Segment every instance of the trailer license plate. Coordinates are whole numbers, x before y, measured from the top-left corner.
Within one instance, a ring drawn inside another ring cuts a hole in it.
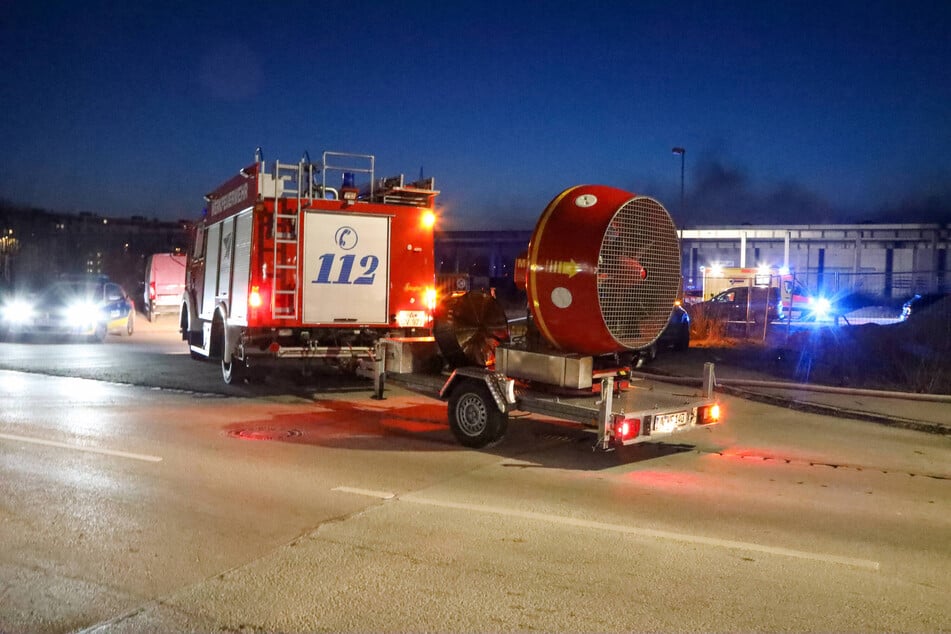
[[[672,432],[677,428],[686,425],[687,421],[687,411],[673,413],[654,416],[653,431],[660,433]]]

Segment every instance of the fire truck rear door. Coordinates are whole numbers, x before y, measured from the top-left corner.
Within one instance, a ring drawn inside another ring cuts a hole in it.
[[[388,324],[390,217],[380,215],[309,212],[304,219],[304,258],[302,292],[302,320],[308,324]]]

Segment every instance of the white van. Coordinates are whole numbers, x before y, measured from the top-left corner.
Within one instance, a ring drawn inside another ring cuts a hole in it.
[[[185,286],[185,276],[186,258],[185,254],[159,253],[148,257],[146,261],[143,303],[146,318],[150,321],[154,321],[160,313],[179,313]]]

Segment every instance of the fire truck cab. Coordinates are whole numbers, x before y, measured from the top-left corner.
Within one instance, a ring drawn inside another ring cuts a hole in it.
[[[259,377],[268,362],[284,359],[328,361],[354,368],[373,357],[375,343],[384,336],[423,336],[431,333],[435,294],[433,241],[435,188],[432,178],[404,185],[403,176],[376,180],[374,156],[325,151],[319,163],[312,163],[306,155],[299,163],[265,163],[258,154],[255,161],[205,197],[207,205],[196,227],[188,256],[185,287],[180,314],[181,332],[193,358],[220,360],[225,383]]]

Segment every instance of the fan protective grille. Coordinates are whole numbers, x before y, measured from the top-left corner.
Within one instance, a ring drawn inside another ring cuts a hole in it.
[[[620,345],[629,349],[638,349],[648,346],[660,335],[667,323],[681,283],[680,252],[676,229],[669,214],[660,203],[648,197],[636,197],[624,205],[617,211],[606,229],[599,252],[597,284],[601,315],[609,332]]]

